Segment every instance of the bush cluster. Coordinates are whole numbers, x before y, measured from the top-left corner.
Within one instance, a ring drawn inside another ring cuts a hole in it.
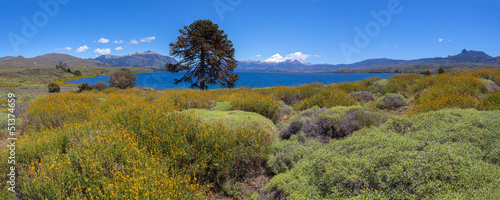
[[[92,86],[93,88],[99,91],[101,91],[107,89],[109,87],[108,84],[103,81],[99,81],[93,86]]]
[[[322,90],[318,93],[314,95],[309,98],[305,99],[299,104],[295,105],[297,110],[305,110],[311,108],[315,106],[330,108],[336,106],[350,106],[355,105],[357,101],[356,97],[350,96],[346,91],[332,87],[329,87]]]
[[[48,85],[48,89],[49,93],[56,93],[60,92],[60,87],[57,83],[53,82],[50,82]]]
[[[297,153],[297,161],[288,166],[286,160],[294,160],[289,156],[275,169],[283,172],[273,178],[267,188],[268,192],[283,190],[288,199],[333,199],[350,198],[389,199],[425,199],[429,198],[442,199],[468,199],[472,198],[487,199],[494,199],[500,194],[497,190],[500,186],[500,167],[493,163],[498,163],[498,159],[491,159],[499,153],[499,145],[491,143],[500,139],[499,130],[489,131],[484,129],[498,126],[498,120],[484,120],[488,118],[500,118],[500,112],[491,112],[486,115],[474,110],[459,110],[455,109],[419,114],[409,118],[403,117],[396,121],[391,120],[379,128],[364,129],[343,140],[336,140],[315,150],[310,148],[294,145],[294,148],[280,148],[284,151],[291,149]],[[406,135],[394,130],[406,130]],[[280,155],[282,151],[277,151],[274,155]],[[408,127],[403,129],[399,127]]]
[[[222,100],[230,102],[232,107],[236,110],[240,110],[257,113],[270,119],[274,122],[277,120],[279,103],[278,101],[268,96],[260,94],[256,92],[248,90],[249,91],[239,93],[235,93],[226,96],[220,97]]]
[[[114,73],[110,75],[110,77],[108,81],[109,82],[111,86],[117,87],[121,89],[131,88],[135,86],[137,78],[131,71],[117,71],[119,72],[114,72]]]
[[[376,107],[382,109],[396,109],[407,105],[406,102],[406,97],[405,99],[402,95],[390,93],[386,93],[385,95],[377,99],[375,103]]]
[[[231,180],[241,180],[264,165],[274,132],[274,124],[264,117],[254,113],[245,114],[241,111],[228,111],[242,113],[226,113],[222,111],[208,111],[201,113],[186,108],[187,104],[179,103],[179,98],[194,98],[206,96],[205,94],[192,95],[199,91],[147,91],[136,89],[112,91],[100,93],[65,93],[37,98],[30,106],[25,115],[31,120],[26,133],[19,139],[23,144],[16,149],[24,156],[18,160],[21,187],[26,198],[39,199],[49,198],[102,199],[138,198],[165,199],[205,199],[209,191],[220,191],[225,182]],[[0,172],[7,173],[8,167],[6,157],[0,157]],[[5,154],[7,149],[1,149],[0,153]],[[191,105],[202,105],[195,101]],[[240,116],[236,122],[235,116]]]
[[[83,83],[79,85],[78,88],[78,92],[89,91],[93,89],[93,87],[87,83]]]
[[[360,92],[356,92],[350,93],[350,95],[356,97],[358,101],[362,102],[363,101],[370,101],[374,100],[374,95],[367,91],[364,91]]]
[[[310,109],[302,112],[291,120],[291,122],[280,131],[279,137],[285,140],[290,139],[292,135],[301,134],[301,133],[305,134],[305,138],[312,139],[325,143],[334,138],[342,138],[366,126],[377,125],[378,121],[377,116],[367,111],[362,110],[360,107],[336,107],[331,109],[321,108],[323,109]]]
[[[256,89],[244,88],[201,91],[191,90],[177,90],[155,91],[136,89],[121,90],[116,87],[106,89],[104,81],[91,87],[102,92],[65,93],[50,95],[35,99],[23,115],[24,128],[16,150],[20,156],[16,168],[23,198],[32,199],[206,199],[228,195],[233,198],[266,199],[280,198],[293,199],[335,199],[350,198],[385,199],[496,199],[500,194],[500,120],[500,90],[488,87],[491,83],[500,85],[500,70],[477,70],[468,72],[452,72],[424,77],[414,74],[395,76],[388,79],[374,78],[356,82],[324,85],[315,83],[296,87],[276,87]],[[410,107],[409,114],[397,116],[400,112],[389,112],[381,109],[395,109],[406,104]],[[8,174],[7,157],[0,155],[0,173]],[[6,187],[6,176],[0,176],[0,188]],[[265,192],[255,190],[265,185],[274,174]],[[15,199],[13,195],[2,190],[0,196]],[[256,177],[261,177],[260,186],[252,185]],[[5,101],[0,100],[0,108],[6,113]],[[0,154],[7,155],[7,148],[0,148]],[[478,110],[461,110],[456,108],[474,108]],[[246,194],[249,189],[254,190],[252,195]]]

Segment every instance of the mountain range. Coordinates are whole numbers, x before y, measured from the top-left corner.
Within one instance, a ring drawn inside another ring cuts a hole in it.
[[[157,53],[153,51],[143,51],[145,52],[140,52],[129,54],[123,56],[105,55],[100,56],[94,59],[103,63],[115,66],[130,66],[145,67],[157,69],[165,69],[165,65],[168,63],[175,64],[178,62],[175,59],[168,56],[164,56]]]
[[[406,73],[410,72],[417,73],[427,70],[435,70],[440,67],[447,69],[465,70],[476,68],[489,68],[500,69],[500,57],[492,57],[481,51],[464,50],[461,53],[443,58],[441,57],[410,60],[399,60],[383,58],[375,59],[370,59],[351,64],[340,64],[336,65],[328,64],[313,64],[292,59],[275,61],[271,62],[250,60],[242,60],[238,62],[238,66],[234,71],[263,72],[283,72],[306,73],[324,73],[347,72],[378,73]],[[69,66],[117,66],[121,67],[132,66],[141,67],[159,70],[164,70],[165,63],[178,63],[175,59],[171,57],[162,55],[152,51],[145,51],[124,55],[125,56],[104,55],[91,59],[78,58],[70,55],[53,53],[39,56],[32,58],[25,58],[21,56],[15,57],[9,56],[0,58],[0,67],[54,67],[58,64],[65,63]]]
[[[321,72],[367,72],[384,73],[421,72],[428,69],[436,69],[440,67],[447,69],[486,68],[500,68],[500,57],[492,57],[481,51],[464,50],[462,52],[456,55],[443,58],[441,57],[410,60],[400,60],[383,58],[375,59],[370,59],[351,64],[340,64],[336,65],[328,64],[315,64],[307,63],[296,60],[287,60],[280,62],[267,62],[247,60],[240,61],[237,70],[242,71],[282,72],[304,72],[308,73]]]
[[[52,54],[47,54],[39,56],[32,58],[26,58],[22,56],[12,57],[14,56],[0,57],[0,67],[9,67],[30,68],[41,68],[54,67],[62,62],[67,64],[69,66],[101,66],[106,64],[95,60],[78,58],[70,55],[64,54],[50,53]]]

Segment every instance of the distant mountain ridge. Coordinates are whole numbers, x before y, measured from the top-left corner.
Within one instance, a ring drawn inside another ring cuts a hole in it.
[[[165,69],[165,65],[168,63],[175,64],[178,62],[175,59],[168,56],[164,56],[157,53],[153,51],[146,51],[142,52],[138,52],[129,54],[123,56],[105,55],[100,56],[94,59],[103,63],[115,66],[132,66],[145,67],[159,69]]]
[[[271,62],[247,60],[241,61],[236,69],[238,71],[251,71],[274,72],[300,72],[311,73],[334,72],[361,72],[388,73],[417,72],[421,72],[428,69],[433,70],[442,67],[446,69],[466,69],[479,68],[479,67],[500,69],[500,57],[492,57],[481,51],[467,51],[465,48],[461,53],[453,56],[449,56],[445,58],[440,57],[432,58],[427,58],[411,60],[399,60],[383,58],[365,60],[360,62],[349,64],[340,64],[336,65],[330,64],[314,64],[306,63],[296,60],[288,60],[281,62]]]
[[[69,55],[65,54],[51,53],[52,54],[47,54],[39,56],[32,58],[25,58],[21,56],[16,57],[10,56],[0,58],[0,66],[3,67],[54,67],[60,63],[67,63],[68,66],[96,66],[107,65],[105,64],[94,60],[79,58]]]
[[[347,72],[374,73],[419,73],[428,70],[436,70],[441,67],[446,69],[465,70],[479,68],[500,69],[500,57],[492,57],[481,51],[464,50],[459,54],[446,57],[426,58],[411,60],[401,60],[382,58],[365,60],[357,63],[332,65],[333,64],[312,64],[298,60],[288,59],[273,59],[272,62],[249,60],[240,60],[235,71],[264,72],[282,72],[305,73],[324,73]],[[8,56],[0,58],[0,67],[54,67],[61,62],[66,64],[71,67],[82,66],[121,66],[119,67],[134,66],[161,70],[165,70],[165,63],[178,63],[175,59],[168,56],[164,56],[153,51],[143,51],[120,56],[110,55],[105,55],[92,59],[78,58],[70,55],[53,53],[30,58]]]

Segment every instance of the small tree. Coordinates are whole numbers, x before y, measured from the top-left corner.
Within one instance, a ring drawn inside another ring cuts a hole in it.
[[[175,79],[175,85],[182,82],[191,83],[191,88],[198,88],[202,90],[208,89],[208,85],[214,85],[218,83],[220,87],[224,87],[233,88],[238,78],[238,74],[234,74],[233,72],[237,65],[237,61],[234,58],[235,50],[231,41],[227,37],[223,30],[219,30],[218,25],[213,23],[209,20],[198,20],[178,31],[181,33],[176,42],[170,44],[171,49],[170,54],[173,56],[182,58],[179,63],[175,64],[168,63],[165,68],[170,72],[176,73],[182,71],[187,71],[185,75],[180,79]]]
[[[121,89],[131,88],[135,86],[137,78],[132,72],[128,71],[117,71],[119,72],[114,72],[110,77],[108,81],[109,82],[111,86],[117,87]]]
[[[444,67],[443,69],[441,66],[438,70],[438,74],[441,74],[445,73]]]
[[[77,76],[82,76],[82,73],[78,70],[77,70],[72,73]]]
[[[428,69],[425,73],[424,71],[424,76],[431,76],[431,73]]]
[[[48,85],[49,94],[50,93],[56,93],[60,92],[60,86],[56,83],[54,82],[50,82]]]
[[[79,89],[78,92],[88,91],[92,90],[92,86],[91,86],[87,83],[83,83],[77,88]]]
[[[108,88],[108,85],[103,81],[99,81],[92,87],[98,90],[99,91],[101,91]]]

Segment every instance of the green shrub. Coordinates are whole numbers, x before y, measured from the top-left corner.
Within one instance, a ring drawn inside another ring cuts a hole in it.
[[[3,132],[3,130],[7,129],[8,125],[8,114],[0,112],[0,130],[2,130]]]
[[[305,141],[305,134],[303,133],[295,135],[289,140],[283,140],[277,141],[272,143],[271,148],[271,153],[268,158],[267,163],[268,165],[275,174],[283,173],[293,168],[294,164],[310,155],[316,150],[321,147],[321,143],[316,141],[312,140]]]
[[[222,186],[227,179],[244,177],[253,170],[254,164],[259,164],[264,161],[271,142],[269,132],[264,129],[264,125],[250,121],[233,121],[234,114],[224,115],[222,111],[188,110],[180,112],[174,111],[169,107],[152,104],[147,106],[139,105],[127,109],[117,114],[116,121],[129,129],[137,140],[140,146],[147,149],[150,153],[169,160],[174,169],[182,169],[187,174],[192,174],[204,183],[215,185],[218,181]],[[209,116],[213,112],[223,119]],[[242,111],[229,111],[233,113]],[[243,120],[248,118],[241,116]]]
[[[484,105],[486,109],[491,110],[496,110],[500,109],[500,89],[498,89],[486,95],[486,96],[483,101],[484,101]]]
[[[261,94],[273,97],[274,98],[283,101],[285,104],[290,105],[294,105],[298,103],[304,99],[306,94],[302,94],[298,88],[299,87],[279,86],[277,87],[265,88],[261,89],[257,89],[257,91]]]
[[[350,96],[343,90],[335,88],[325,88],[318,93],[308,98],[303,100],[300,104],[296,105],[296,110],[305,110],[315,106],[330,108],[336,106],[350,106],[355,105],[357,101],[356,97]]]
[[[297,113],[293,108],[282,101],[281,101],[279,105],[278,112],[278,118],[277,122],[279,123],[283,123],[289,120],[290,118],[291,117]]]
[[[55,94],[57,95],[46,96],[35,99],[33,103],[30,104],[26,114],[31,120],[31,125],[38,129],[45,128],[52,128],[59,127],[67,123],[81,122],[87,120],[98,117],[97,113],[90,114],[100,105],[98,99],[83,94],[67,93]]]
[[[256,113],[237,110],[225,111],[221,111],[201,109],[190,109],[182,112],[194,114],[202,123],[207,124],[223,123],[226,128],[235,130],[239,128],[245,124],[254,124],[254,126],[263,131],[271,137],[275,136],[276,128],[271,120],[263,116]]]
[[[109,82],[111,86],[117,87],[121,89],[131,88],[135,86],[137,78],[132,72],[128,71],[117,71],[119,72],[114,72],[110,77],[108,81]]]
[[[438,69],[438,74],[442,74],[445,73],[445,69],[441,67]]]
[[[382,109],[396,109],[407,105],[406,102],[406,98],[399,94],[387,93],[383,96],[378,98],[375,103],[376,107]]]
[[[480,116],[485,125],[485,129],[486,133],[485,139],[481,141],[481,146],[485,153],[484,158],[485,161],[500,166],[500,129],[497,127],[500,127],[500,120],[498,120],[498,116],[500,116],[500,111],[496,110],[497,111],[488,111],[480,112]]]
[[[101,91],[107,89],[109,86],[103,81],[99,81],[92,87],[99,91]]]
[[[75,70],[77,71],[71,72],[76,76],[82,76],[82,74],[79,70]]]
[[[424,73],[423,72],[424,76],[431,76],[431,72],[428,70],[427,69]]]
[[[3,130],[7,130],[9,122],[8,119],[8,115],[9,114],[0,112],[0,134]],[[20,129],[21,122],[21,118],[15,118],[15,121],[16,130]],[[14,118],[11,117],[10,119],[14,119]]]
[[[301,85],[296,87],[299,92],[303,97],[307,98],[312,96],[316,94],[322,90],[325,89],[325,85],[321,83],[310,83],[312,84]]]
[[[56,93],[60,92],[60,87],[57,83],[53,82],[50,82],[48,85],[48,89],[49,93]]]
[[[408,95],[412,86],[413,85],[421,79],[424,78],[417,74],[405,74],[403,75],[399,75],[387,78],[387,84],[384,85],[380,87],[380,91],[382,94],[389,93],[402,93],[400,94]]]
[[[214,105],[214,107],[210,110],[217,111],[229,111],[233,109],[230,102],[217,102],[215,107]]]
[[[484,157],[485,153],[499,147],[494,145],[484,149],[485,142],[500,135],[489,133],[485,128],[498,127],[499,123],[496,119],[500,118],[500,112],[492,112],[485,116],[481,116],[481,112],[470,110],[447,109],[439,111],[415,115],[411,118],[401,117],[395,121],[391,120],[377,128],[363,129],[342,140],[334,140],[293,164],[292,169],[274,176],[267,188],[267,192],[283,190],[289,199],[323,199],[358,198],[362,197],[374,199],[447,199],[451,197],[459,197],[465,199],[484,197],[491,198],[498,194],[497,190],[500,189],[500,166],[493,164]],[[484,118],[492,119],[487,122]]]
[[[78,88],[78,92],[89,91],[93,89],[94,88],[87,83],[83,83],[79,85]]]
[[[307,138],[317,140],[324,143],[328,142],[331,138],[342,138],[353,133],[355,131],[359,130],[364,127],[379,124],[379,120],[377,116],[369,112],[362,110],[361,107],[336,107],[329,109],[324,108],[322,109],[310,109],[302,112],[298,115],[291,119],[289,124],[280,130],[280,138],[286,140],[299,133],[304,133]]]
[[[177,107],[181,109],[190,109],[195,108],[210,109],[216,105],[215,96],[209,91],[203,91],[191,90],[187,89],[185,90],[170,90],[166,91],[161,95],[160,99],[163,101],[168,102],[173,104]]]
[[[364,91],[360,92],[355,92],[348,94],[355,97],[356,97],[358,101],[362,102],[367,101],[372,101],[374,99],[374,95],[367,91]]]
[[[367,89],[365,83],[364,83],[360,81],[358,81],[354,82],[336,83],[329,85],[329,87],[333,87],[341,89],[347,92],[347,93],[351,93],[356,92],[363,91]]]
[[[268,96],[262,95],[255,92],[250,91],[248,92],[243,92],[235,93],[229,97],[228,101],[231,103],[232,107],[236,110],[240,110],[257,113],[270,119],[274,122],[276,121],[278,116],[278,112],[279,102]]]

